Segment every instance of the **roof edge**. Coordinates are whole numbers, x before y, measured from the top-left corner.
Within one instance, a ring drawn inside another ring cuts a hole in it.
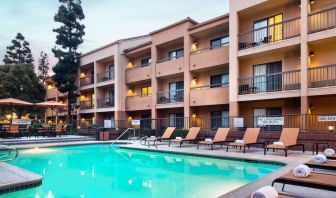
[[[219,16],[205,21],[197,24],[187,29],[190,31],[191,30],[197,29],[195,28],[201,27],[208,24],[218,21],[222,19],[229,18],[229,13],[222,15]]]
[[[168,29],[181,24],[186,22],[190,22],[194,24],[195,25],[199,23],[193,19],[189,17],[186,18],[179,21],[164,27],[154,31],[150,32],[149,35],[153,35]]]

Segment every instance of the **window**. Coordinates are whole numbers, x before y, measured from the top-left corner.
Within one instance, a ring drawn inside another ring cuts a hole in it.
[[[210,77],[210,88],[219,87],[229,84],[229,74],[221,74],[219,75],[214,75]]]
[[[141,115],[140,126],[141,129],[151,129],[151,119],[150,115],[146,114],[145,115]]]
[[[184,114],[182,113],[178,113],[174,114],[169,114],[169,126],[172,127],[177,127],[175,128],[180,129],[184,128]]]
[[[253,85],[255,92],[264,92],[268,91],[269,92],[274,91],[278,91],[282,90],[282,73],[281,75],[282,69],[282,63],[283,62],[279,61],[278,62],[266,63],[267,64],[254,65],[253,68],[253,75],[255,76],[253,79]]]
[[[109,90],[108,94],[108,98],[109,97],[107,101],[110,107],[113,107],[114,105],[114,90]]]
[[[92,69],[90,79],[91,80],[90,84],[93,84],[94,82],[94,71]]]
[[[184,56],[184,50],[183,48],[181,49],[169,52],[168,54],[169,60],[173,60]]]
[[[141,67],[145,67],[150,65],[151,61],[151,58],[144,58],[146,59],[142,59],[141,62]]]
[[[282,108],[280,107],[276,107],[274,108],[261,108],[253,109],[254,125],[254,127],[260,127],[265,129],[266,130],[274,131],[275,130],[281,130],[282,128],[282,126],[280,125],[263,125],[263,126],[258,124],[258,118],[261,117],[272,117],[282,116]]]
[[[222,47],[225,45],[227,45],[229,42],[229,36],[225,36],[223,37],[214,39],[210,41],[210,42],[211,49],[214,49]]]
[[[184,86],[184,82],[182,81],[178,81],[180,82],[169,83],[169,103],[182,102],[183,102],[184,96],[184,90],[183,92]]]
[[[283,21],[283,14],[279,14],[274,16],[270,17],[254,22],[253,29],[254,27],[254,36],[253,34],[255,44],[261,44],[268,43],[280,40],[282,40],[283,35],[282,30],[283,32],[283,27],[281,22]],[[273,26],[270,25],[275,25]]]
[[[141,88],[141,96],[150,96],[152,93],[152,87],[150,86],[146,87]]]
[[[229,127],[229,111],[214,111],[210,113],[211,117],[211,129],[217,129],[221,127]]]
[[[108,73],[109,76],[108,75],[109,78],[110,79],[114,79],[114,64],[110,64],[109,66],[108,64],[109,74]]]

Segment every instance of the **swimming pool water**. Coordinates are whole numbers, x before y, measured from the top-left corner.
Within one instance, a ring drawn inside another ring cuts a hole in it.
[[[50,198],[54,197],[69,198],[91,198],[120,197],[124,198],[145,197],[191,197],[195,198],[202,197],[217,197],[263,176],[281,167],[277,165],[252,163],[229,160],[214,159],[182,155],[143,151],[114,148],[111,148],[107,145],[84,145],[80,146],[55,147],[45,148],[21,150],[19,156],[12,164],[36,173],[43,176],[43,181],[41,186],[34,188],[2,195],[0,197],[13,198]]]

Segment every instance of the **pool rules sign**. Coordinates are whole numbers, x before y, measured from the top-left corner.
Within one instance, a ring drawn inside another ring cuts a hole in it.
[[[268,125],[268,126],[273,125],[284,125],[284,117],[258,117],[258,120],[257,121],[259,126],[263,126]]]

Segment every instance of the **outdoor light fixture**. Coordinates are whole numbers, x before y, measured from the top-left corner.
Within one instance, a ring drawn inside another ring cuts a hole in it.
[[[335,127],[333,126],[328,126],[329,133],[330,132],[334,132]]]
[[[310,57],[314,57],[315,53],[314,55],[314,51],[310,51],[309,54]]]
[[[314,4],[315,2],[315,0],[310,0],[310,4]]]
[[[312,109],[316,108],[315,107],[314,104],[310,104],[309,108]]]

